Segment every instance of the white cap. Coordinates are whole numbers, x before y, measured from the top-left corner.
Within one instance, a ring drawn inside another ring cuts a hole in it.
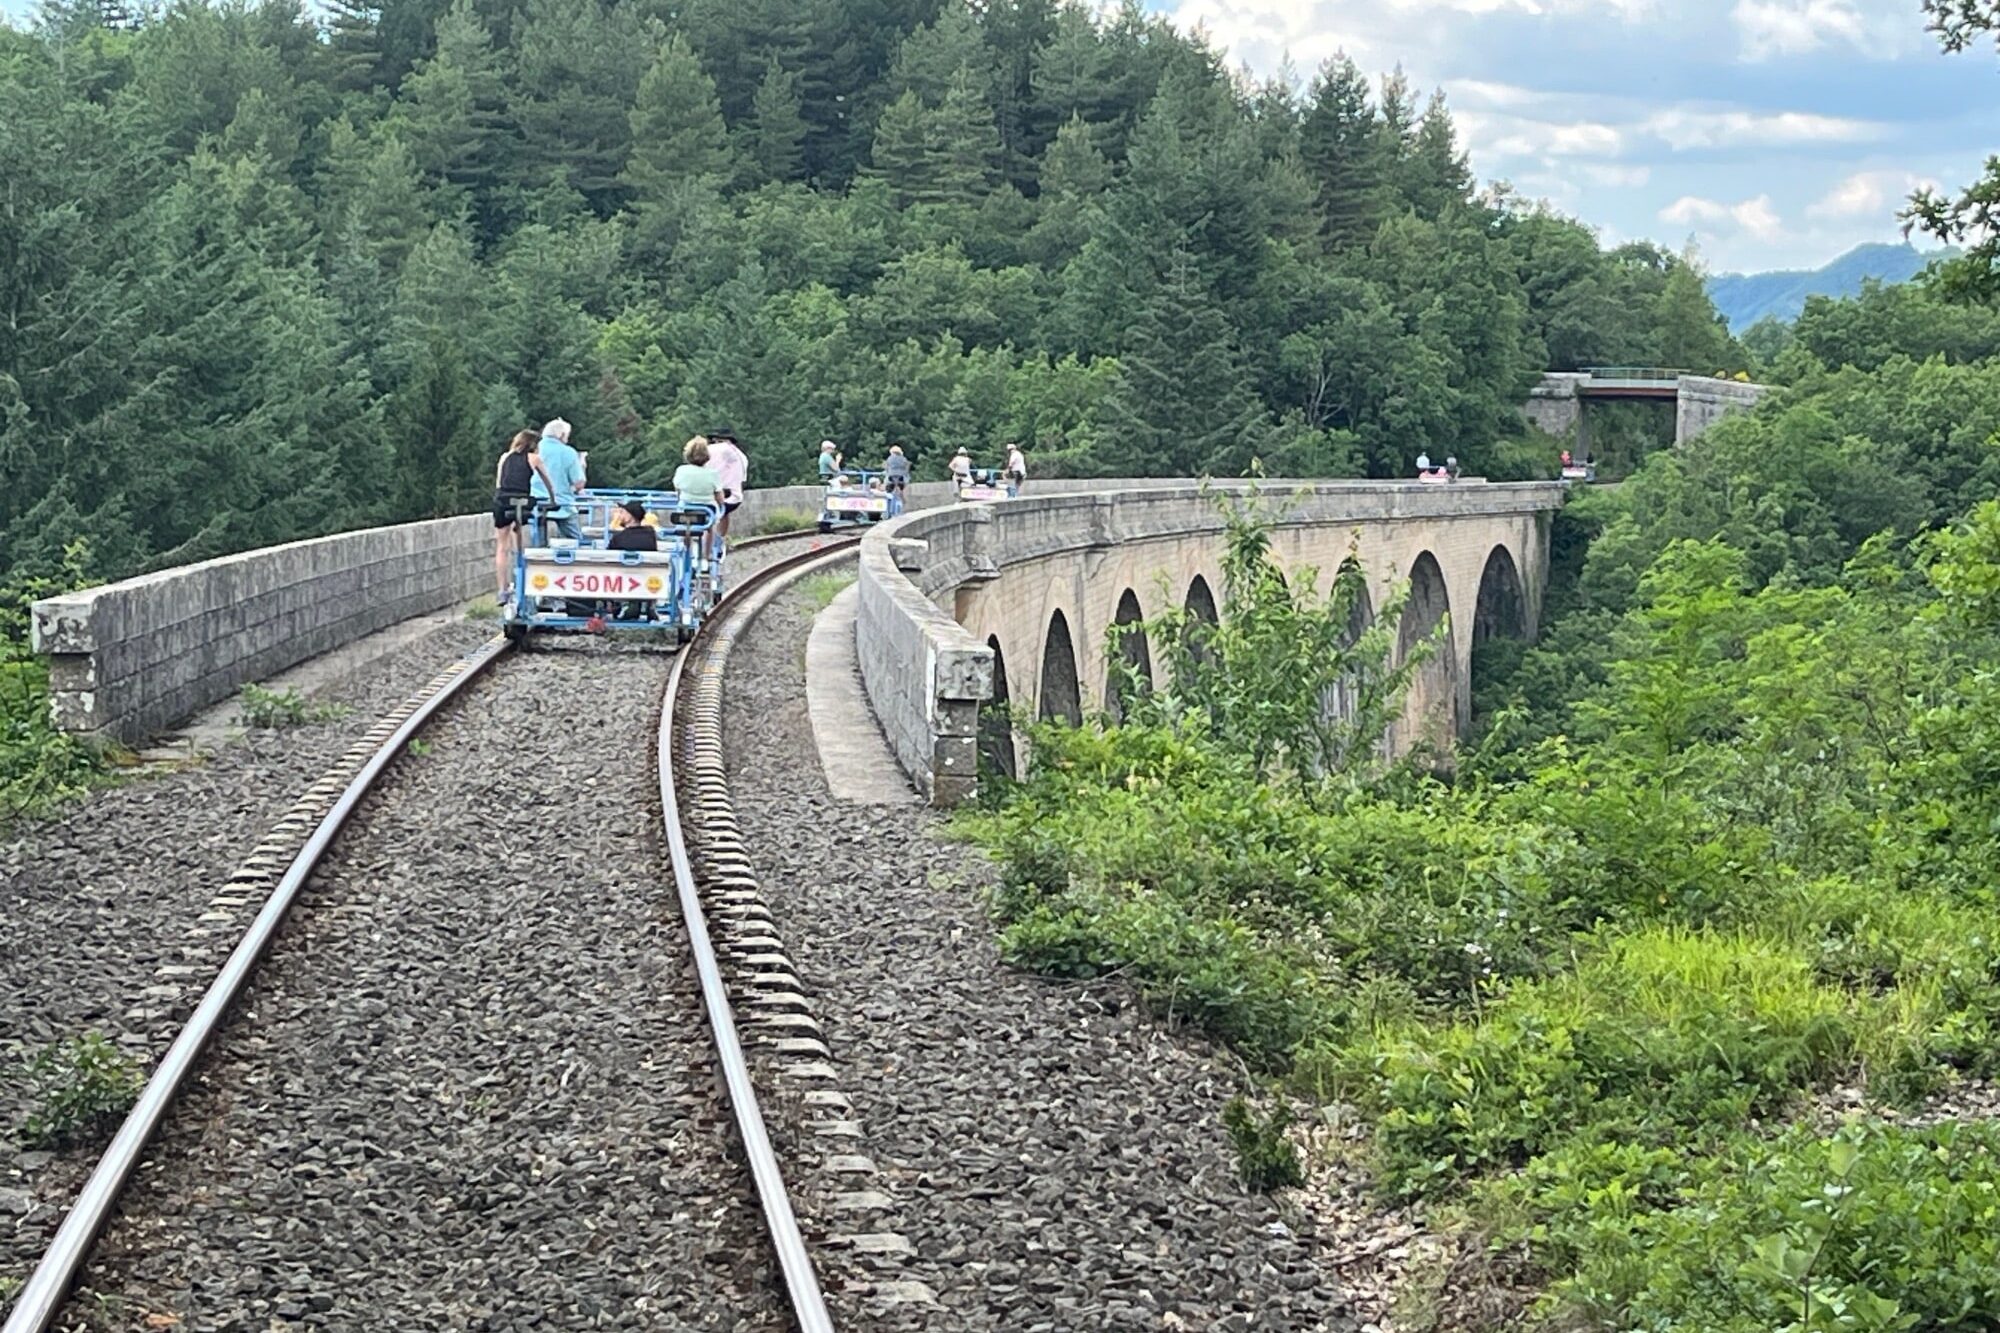
[[[831,450],[837,447],[835,442],[831,440],[822,440],[820,447],[822,451]]]

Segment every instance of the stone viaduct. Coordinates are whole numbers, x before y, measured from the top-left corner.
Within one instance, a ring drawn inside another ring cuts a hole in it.
[[[1221,593],[1221,512],[1210,497],[1188,485],[1162,490],[1035,495],[996,505],[961,506],[912,514],[875,530],[862,544],[858,613],[860,664],[871,702],[899,760],[934,803],[951,804],[973,790],[980,753],[1004,767],[1018,763],[1018,741],[1008,733],[980,732],[982,705],[1003,700],[1035,717],[1076,717],[1107,704],[1106,641],[1113,625],[1155,616],[1172,604],[1214,616]],[[1407,582],[1410,592],[1398,630],[1399,654],[1445,624],[1448,646],[1421,670],[1390,744],[1405,751],[1419,739],[1451,740],[1469,716],[1473,643],[1494,634],[1531,638],[1538,623],[1548,561],[1548,523],[1565,490],[1557,483],[1490,484],[1463,478],[1450,485],[1418,482],[1265,483],[1263,493],[1279,504],[1272,553],[1286,571],[1314,570],[1323,589],[1346,559],[1359,561],[1376,607]]]
[[[1691,375],[1676,371],[1629,368],[1596,368],[1584,371],[1546,374],[1532,391],[1522,413],[1532,425],[1562,442],[1579,457],[1589,454],[1588,405],[1593,402],[1650,401],[1671,405],[1675,412],[1675,446],[1687,444],[1725,416],[1753,408],[1770,387],[1724,378]]]
[[[1038,483],[1029,496],[996,504],[955,504],[942,482],[913,487],[913,513],[873,530],[862,544],[857,612],[859,660],[869,699],[897,758],[930,800],[948,804],[970,794],[976,778],[982,705],[1003,700],[1038,715],[1076,718],[1105,704],[1105,645],[1111,625],[1155,616],[1172,604],[1214,617],[1225,591],[1221,571],[1223,517],[1213,497],[1193,481],[1153,479]],[[458,605],[490,585],[491,524],[481,516],[364,530],[206,561],[36,603],[32,629],[36,648],[51,658],[51,707],[59,727],[130,744],[161,732],[240,687],[410,616]],[[1277,511],[1271,549],[1285,571],[1316,570],[1322,587],[1350,557],[1365,571],[1374,608],[1407,582],[1411,591],[1399,629],[1399,653],[1445,623],[1449,647],[1423,668],[1391,748],[1453,737],[1468,716],[1472,645],[1490,635],[1532,636],[1539,619],[1548,557],[1548,524],[1566,489],[1559,483],[1490,484],[1466,477],[1457,482],[1265,482],[1261,490]],[[817,486],[751,491],[741,517],[753,526],[764,513],[817,507]],[[1004,730],[985,739],[990,759],[1017,764],[1018,743]],[[1213,490],[1241,493],[1244,483],[1221,483]]]

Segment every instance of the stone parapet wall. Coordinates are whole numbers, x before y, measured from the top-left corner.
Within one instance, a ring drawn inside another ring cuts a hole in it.
[[[479,516],[437,520],[347,533],[227,556],[37,602],[32,610],[32,645],[50,658],[52,714],[59,728],[131,744],[172,725],[240,687],[410,617],[463,602],[489,587],[492,577],[492,520]]]
[[[238,689],[400,621],[469,600],[491,587],[493,528],[484,514],[346,533],[237,554],[36,602],[30,627],[34,649],[50,658],[52,715],[58,728],[130,744],[165,730]],[[740,536],[782,511],[818,516],[823,489],[807,485],[752,489],[738,515]],[[931,481],[911,487],[911,508],[953,503],[950,485]],[[1179,483],[1146,481],[1058,483],[1067,486],[1141,486]]]

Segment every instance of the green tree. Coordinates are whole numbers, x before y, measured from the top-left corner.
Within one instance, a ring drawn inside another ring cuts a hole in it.
[[[786,182],[802,180],[807,126],[803,118],[796,76],[787,73],[773,56],[768,62],[752,104],[751,116],[744,128],[745,147],[741,155],[753,183]]]
[[[1238,474],[1258,455],[1268,423],[1251,387],[1231,326],[1202,281],[1193,255],[1181,248],[1168,257],[1164,270],[1139,312],[1120,358],[1122,379],[1106,406],[1103,445],[1095,464],[1109,475],[1196,475],[1210,471],[1225,475]]]

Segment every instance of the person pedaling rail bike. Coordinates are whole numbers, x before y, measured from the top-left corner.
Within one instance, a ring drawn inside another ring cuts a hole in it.
[[[676,471],[673,478],[673,487],[682,508],[717,507],[721,483],[716,471],[710,466],[709,442],[705,437],[695,436],[688,441],[684,449],[684,462]],[[711,570],[713,527],[701,533],[700,573],[705,576]]]
[[[504,608],[512,597],[514,559],[523,542],[523,532],[533,506],[532,487],[537,476],[545,476],[545,470],[536,449],[539,433],[531,429],[522,429],[515,434],[497,463],[493,515],[496,538],[495,555],[496,603]]]
[[[569,443],[571,424],[562,418],[554,418],[545,425],[537,449],[541,462],[531,485],[531,495],[541,506],[536,545],[545,544],[546,529],[551,526],[558,535],[576,542],[582,539],[582,526],[575,510],[576,495],[585,488],[585,474],[581,456]]]
[[[657,552],[659,548],[657,528],[648,523],[651,516],[642,502],[636,499],[625,502],[614,511],[614,529],[607,540],[607,550]],[[620,620],[652,619],[653,609],[649,602],[627,601],[618,604],[616,614]],[[624,522],[617,522],[621,514]]]
[[[959,488],[969,485],[972,479],[972,467],[968,450],[961,447],[954,454],[949,464],[949,473],[954,485]]]
[[[1005,471],[1009,497],[1018,496],[1025,483],[1026,473],[1024,453],[1018,443],[1009,443]]]
[[[725,551],[733,512],[740,507],[745,497],[748,463],[747,457],[730,428],[724,427],[708,434],[710,465],[720,482],[719,495],[722,511],[716,534]]]
[[[822,440],[818,460],[818,476],[822,484],[829,483],[839,470],[842,461],[835,442],[831,440]]]
[[[896,516],[903,511],[906,493],[910,477],[910,464],[900,445],[891,444],[883,468],[883,484],[890,501],[889,516]]]

